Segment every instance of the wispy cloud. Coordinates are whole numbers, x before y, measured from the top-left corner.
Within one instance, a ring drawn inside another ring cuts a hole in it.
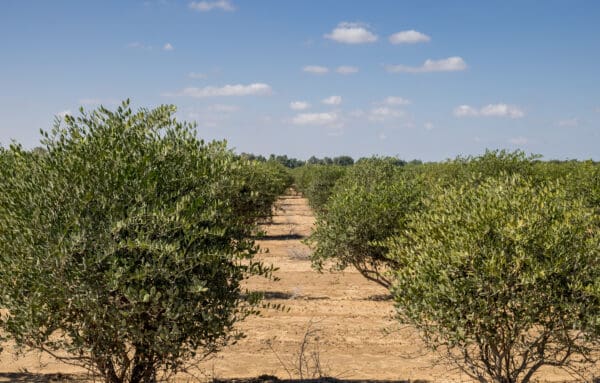
[[[403,111],[388,107],[378,107],[370,110],[368,117],[370,121],[378,122],[382,122],[388,120],[398,118],[405,116],[404,110]]]
[[[201,88],[193,87],[187,87],[180,91],[172,93],[164,93],[163,96],[185,96],[197,98],[214,97],[239,96],[260,95],[267,95],[272,93],[272,89],[268,84],[260,83],[252,83],[254,84],[242,85],[244,84],[227,85],[220,87],[209,86]]]
[[[292,119],[292,123],[296,125],[330,125],[338,122],[339,116],[334,112],[327,112],[323,113],[302,113],[297,115]]]
[[[466,62],[461,57],[455,56],[444,59],[438,60],[427,59],[421,66],[415,67],[400,65],[388,65],[386,68],[389,73],[417,73],[462,71],[468,68]]]
[[[479,109],[473,107],[469,105],[460,105],[454,109],[453,114],[457,117],[474,117],[478,116],[489,117],[506,117],[516,119],[524,117],[525,113],[520,107],[514,105],[510,105],[502,103],[497,104],[489,104]]]
[[[570,118],[572,119],[567,119],[561,120],[557,122],[557,125],[561,127],[575,127],[579,126],[579,122],[577,118]]]
[[[340,43],[351,44],[357,44],[372,43],[378,40],[377,35],[370,31],[368,25],[363,23],[347,22],[343,22],[338,24],[336,28],[332,30],[332,32],[323,36],[326,38]]]
[[[384,98],[383,104],[396,106],[401,105],[408,105],[412,103],[410,100],[400,97],[392,96],[390,96],[385,99]]]
[[[434,124],[430,122],[425,122],[423,126],[426,129],[424,130],[430,131],[434,129]]]
[[[214,10],[219,10],[231,12],[236,10],[235,6],[228,0],[218,0],[216,1],[199,1],[197,2],[193,1],[189,3],[189,7],[194,10],[202,12],[206,12]]]
[[[307,102],[303,101],[292,101],[294,102],[290,102],[289,106],[292,110],[296,110],[300,111],[301,110],[305,110],[309,108],[310,106],[311,105]]]
[[[163,45],[162,49],[165,51],[173,51],[174,49],[173,45],[169,43],[167,43]]]
[[[336,72],[340,74],[347,75],[353,74],[358,72],[360,70],[356,67],[352,66],[340,66],[336,68]]]
[[[308,73],[315,74],[319,74],[319,75],[328,73],[330,71],[327,67],[315,65],[309,65],[302,68],[303,71]]]
[[[489,104],[481,109],[479,113],[483,116],[502,117],[518,118],[522,118],[525,114],[520,108],[514,105],[500,104]]]
[[[142,50],[152,50],[153,48],[152,46],[139,42],[132,42],[127,44],[127,47],[131,49]]]
[[[427,42],[431,40],[430,36],[414,30],[407,30],[405,31],[401,31],[394,34],[389,37],[389,42],[396,45],[399,44],[411,44]]]
[[[468,105],[460,105],[454,109],[453,114],[457,117],[462,117],[475,116],[479,115],[479,111],[476,109]]]
[[[342,98],[341,96],[333,95],[331,96],[326,98],[322,100],[322,103],[328,105],[340,105],[342,102]]]

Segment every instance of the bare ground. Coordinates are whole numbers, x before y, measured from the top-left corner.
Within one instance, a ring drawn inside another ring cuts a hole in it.
[[[246,382],[273,381],[278,377],[288,382],[323,376],[334,377],[328,381],[357,382],[361,381],[378,382],[382,381],[405,382],[471,382],[466,375],[447,365],[439,364],[435,356],[425,351],[414,329],[399,326],[393,318],[393,304],[384,288],[366,280],[355,270],[348,270],[343,273],[318,273],[311,269],[309,259],[310,249],[301,241],[310,233],[315,218],[304,198],[293,193],[280,198],[276,206],[273,221],[264,227],[266,235],[259,243],[265,252],[258,256],[266,263],[271,263],[280,269],[276,273],[279,281],[251,280],[248,286],[251,290],[264,291],[268,303],[285,305],[283,310],[265,309],[260,316],[249,318],[238,326],[247,336],[236,344],[226,348],[209,360],[202,361],[194,376],[181,375],[177,381],[213,380],[232,382],[237,380]],[[0,382],[60,382],[66,379],[87,380],[80,369],[61,364],[38,353],[29,353],[18,358],[4,352],[0,357]],[[568,376],[557,371],[546,370],[539,374],[541,381],[575,381]],[[300,362],[300,353],[306,357]]]

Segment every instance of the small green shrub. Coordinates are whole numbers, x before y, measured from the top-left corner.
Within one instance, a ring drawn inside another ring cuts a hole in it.
[[[293,170],[294,181],[296,186],[299,190],[308,200],[311,207],[317,211],[323,209],[328,199],[337,180],[345,174],[347,167],[336,165],[306,165]]]
[[[384,159],[373,158],[358,162],[337,182],[328,201],[322,210],[317,213],[315,228],[309,240],[314,250],[311,256],[313,267],[320,271],[327,262],[331,261],[335,270],[342,270],[352,264],[363,276],[388,288],[392,285],[388,272],[397,268],[397,262],[387,256],[387,248],[383,241],[387,238],[403,230],[406,223],[405,216],[419,208],[423,192],[422,185],[419,178],[412,177],[395,164]]]
[[[1,320],[2,329],[20,346],[41,349],[69,362],[86,367],[110,383],[155,382],[159,373],[176,373],[194,356],[207,356],[241,335],[232,328],[236,322],[255,312],[260,296],[244,291],[241,282],[252,275],[270,276],[272,269],[252,259],[257,250],[251,238],[256,220],[267,215],[268,205],[283,186],[283,179],[270,184],[261,166],[237,159],[223,142],[205,143],[197,139],[193,125],[174,121],[174,107],[164,106],[134,113],[125,102],[116,112],[101,108],[76,118],[68,116],[43,137],[46,153],[27,152],[15,145],[1,156],[0,181],[0,305],[10,313]]]
[[[425,204],[424,208],[411,215],[406,231],[389,241],[390,255],[399,265],[393,291],[400,320],[416,327],[429,348],[442,350],[470,376],[482,382],[528,382],[541,366],[574,367],[588,358],[595,347],[600,305],[600,234],[597,224],[598,216],[579,198],[572,198],[561,183],[535,183],[515,173],[511,176],[506,175],[437,191]]]

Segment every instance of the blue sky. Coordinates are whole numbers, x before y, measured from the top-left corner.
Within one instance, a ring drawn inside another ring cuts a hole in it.
[[[51,128],[55,116],[104,105],[110,108],[129,97],[134,107],[150,107],[167,103],[177,105],[179,119],[197,121],[199,135],[206,139],[225,139],[239,152],[287,154],[299,158],[348,154],[352,156],[391,155],[406,159],[438,160],[483,152],[487,148],[520,149],[549,158],[600,159],[600,1],[336,1],[229,0],[83,1],[5,1],[0,2],[0,144],[7,145],[13,139],[31,148],[39,143],[39,130]]]

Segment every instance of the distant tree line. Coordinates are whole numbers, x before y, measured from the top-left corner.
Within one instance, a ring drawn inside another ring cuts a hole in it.
[[[362,157],[355,161],[351,156],[345,155],[330,157],[326,156],[322,158],[319,158],[313,155],[306,160],[302,160],[282,155],[270,154],[268,158],[262,155],[258,155],[250,153],[241,153],[239,157],[249,160],[254,160],[260,162],[277,162],[286,167],[292,169],[307,165],[327,165],[350,166],[367,160],[369,158]],[[388,161],[393,165],[400,166],[422,164],[422,161],[417,159],[409,161],[402,160],[396,157],[381,157]]]

